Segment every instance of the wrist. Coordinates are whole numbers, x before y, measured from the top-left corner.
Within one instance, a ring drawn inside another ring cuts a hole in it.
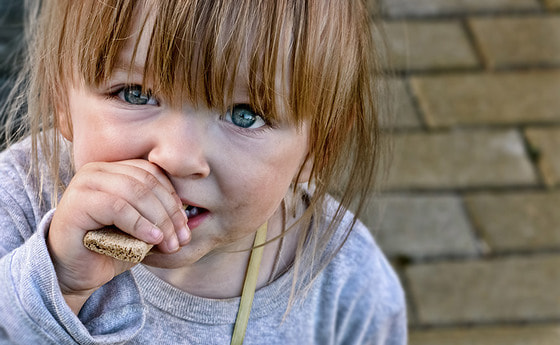
[[[78,281],[83,283],[85,279],[73,278],[71,273],[65,270],[53,254],[49,246],[49,251],[57,279],[59,289],[66,303],[76,315],[77,315],[87,300],[93,293],[97,289],[93,288],[89,288],[85,283],[81,286],[70,283]]]
[[[70,293],[66,293],[62,292],[63,297],[67,305],[68,305],[75,315],[79,315],[78,314],[83,306],[87,300],[91,295],[93,292],[88,294],[86,293],[82,294]]]

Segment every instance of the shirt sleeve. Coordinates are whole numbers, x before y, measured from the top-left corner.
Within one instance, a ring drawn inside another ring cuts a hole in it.
[[[94,293],[86,303],[77,317],[67,305],[60,291],[54,268],[46,244],[46,234],[54,211],[47,214],[39,225],[36,232],[21,245],[0,258],[0,342],[7,341],[12,344],[110,344],[121,343],[133,337],[143,325],[144,315],[139,291],[129,271],[118,276]]]

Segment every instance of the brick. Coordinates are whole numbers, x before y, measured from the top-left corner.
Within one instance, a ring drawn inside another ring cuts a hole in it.
[[[448,329],[417,331],[410,331],[410,345],[470,345],[474,344],[479,345],[557,345],[560,333],[560,326],[556,325],[532,325],[513,327],[502,326],[466,328],[460,329]]]
[[[393,78],[388,81],[387,86],[389,90],[390,101],[392,106],[390,110],[391,112],[390,117],[385,116],[381,117],[382,126],[388,128],[417,128],[421,125],[411,96],[407,88],[407,83],[405,79]]]
[[[417,97],[419,105],[425,117],[427,124],[432,127],[445,127],[461,125],[505,125],[542,123],[560,123],[560,98],[557,93],[560,88],[560,70],[546,70],[534,71],[498,73],[453,74],[431,76],[415,77],[411,79],[411,85]]]
[[[416,259],[429,257],[446,256],[471,256],[477,254],[477,244],[469,223],[464,212],[460,198],[455,196],[405,195],[380,196],[370,211],[366,213],[365,221],[373,231],[380,245],[387,254],[392,257],[404,257]]]
[[[554,65],[560,65],[560,35],[556,34],[560,32],[560,16],[533,16],[529,17],[513,17],[475,18],[470,21],[471,27],[487,64],[490,68],[503,67]]]
[[[544,2],[548,9],[552,10],[556,10],[560,9],[560,0],[544,0]]]
[[[538,157],[538,167],[546,185],[550,187],[559,185],[560,179],[560,157],[557,152],[560,152],[560,128],[533,128],[525,130],[525,134],[531,146],[533,151],[535,151]]]
[[[383,24],[388,52],[389,67],[399,70],[415,70],[460,69],[477,67],[479,63],[475,53],[462,27],[461,23],[458,21],[412,22],[401,21],[395,22],[387,22]]]
[[[537,183],[537,179],[531,163],[526,154],[522,137],[516,130],[488,130],[466,131],[457,130],[449,132],[425,133],[411,133],[394,135],[394,150],[393,165],[390,171],[385,189],[428,189],[482,187],[504,187],[533,185]]]
[[[557,228],[560,223],[560,214],[557,209],[560,204],[560,192],[526,192],[524,193],[509,193],[505,194],[487,193],[466,196],[466,203],[473,220],[477,225],[492,250],[499,252],[520,250],[525,251],[534,251],[560,248],[560,233]]]
[[[453,1],[447,0],[381,0],[382,8],[384,12],[393,17],[414,16],[437,15],[470,13],[485,12],[532,10],[537,10],[541,8],[538,0],[457,0]]]
[[[543,255],[527,257],[510,257],[485,261],[455,262],[443,262],[410,266],[405,273],[416,308],[419,322],[424,324],[437,325],[467,323],[482,324],[490,322],[516,322],[526,320],[543,320],[560,318],[560,300],[556,293],[560,284],[560,255]]]

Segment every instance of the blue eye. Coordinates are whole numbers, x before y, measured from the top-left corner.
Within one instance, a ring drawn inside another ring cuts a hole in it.
[[[247,128],[254,129],[259,128],[266,125],[266,123],[262,117],[258,115],[246,104],[240,104],[234,106],[227,111],[225,115],[225,120],[232,123],[237,126],[243,128]]]
[[[118,93],[119,98],[130,104],[135,105],[158,105],[158,101],[148,92],[142,92],[142,87],[139,85],[130,85],[132,86],[127,86],[121,89]]]

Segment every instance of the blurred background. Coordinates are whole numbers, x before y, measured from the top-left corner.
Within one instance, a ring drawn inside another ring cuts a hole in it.
[[[560,344],[560,160],[560,0],[380,0],[371,6],[386,37],[386,47],[395,74],[391,80],[396,116],[392,124],[394,143],[393,165],[382,193],[364,219],[399,272],[407,293],[410,324],[410,345],[467,344],[494,345]]]
[[[396,118],[384,126],[392,130],[394,142],[393,166],[383,190],[364,218],[399,273],[407,292],[411,345],[475,344],[484,345],[527,345],[560,344],[560,88],[560,0],[377,0],[370,0],[371,11],[386,37],[386,48],[394,74],[389,81]],[[16,45],[22,38],[22,1],[0,0],[0,81],[2,85],[14,69],[9,62],[18,61]],[[2,90],[0,101],[7,96]]]

